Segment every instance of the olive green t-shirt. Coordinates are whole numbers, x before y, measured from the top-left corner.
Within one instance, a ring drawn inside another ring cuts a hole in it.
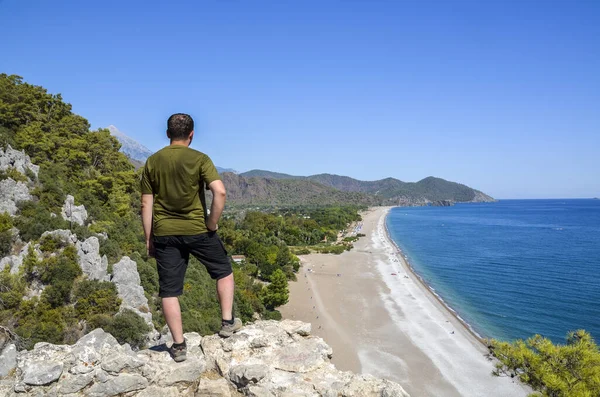
[[[204,188],[208,189],[208,184],[221,179],[212,161],[207,155],[185,146],[172,145],[164,148],[154,154],[147,159],[141,178],[141,194],[153,194],[154,198],[153,211],[153,234],[157,236],[178,235],[193,235],[207,232],[205,221],[207,215]]]

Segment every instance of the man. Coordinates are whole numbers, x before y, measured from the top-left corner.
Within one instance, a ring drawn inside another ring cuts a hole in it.
[[[218,221],[224,208],[226,192],[218,173],[211,160],[207,155],[189,148],[194,136],[194,121],[189,115],[178,113],[168,119],[167,134],[171,144],[148,158],[144,168],[141,180],[142,204],[142,218],[148,253],[156,258],[159,277],[159,295],[162,299],[163,313],[173,338],[170,352],[176,362],[186,360],[186,344],[184,339],[180,307],[178,298],[183,292],[183,284],[190,253],[205,265],[211,277],[217,280],[217,292],[222,314],[222,327],[218,335],[227,338],[242,327],[241,320],[233,316],[234,282],[232,268],[223,244],[217,235]],[[207,211],[204,190],[205,186],[214,193],[209,217]]]

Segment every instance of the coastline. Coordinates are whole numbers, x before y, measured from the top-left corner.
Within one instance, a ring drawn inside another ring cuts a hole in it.
[[[471,325],[461,317],[459,313],[448,304],[444,300],[435,290],[432,286],[427,283],[420,274],[416,271],[403,251],[393,239],[390,234],[387,225],[387,217],[389,214],[389,210],[383,221],[384,225],[386,239],[397,251],[397,257],[399,258],[400,262],[407,272],[414,278],[416,282],[420,283],[425,290],[451,315],[463,326],[466,331],[470,333],[473,337],[478,342],[487,350],[487,346],[485,342],[486,338],[482,337]]]
[[[312,333],[323,338],[334,350],[332,362],[340,369],[382,377],[400,383],[411,396],[526,396],[529,390],[511,379],[492,377],[493,363],[486,357],[487,349],[477,335],[430,288],[411,267],[388,234],[385,221],[391,207],[375,207],[363,213],[363,237],[355,243],[354,249],[341,255],[315,254],[301,256],[302,266],[298,275],[298,282],[290,282],[290,302],[280,308],[284,318],[296,319],[312,323]]]

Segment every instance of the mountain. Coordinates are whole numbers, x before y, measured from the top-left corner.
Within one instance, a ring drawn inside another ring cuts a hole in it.
[[[417,182],[406,182],[393,178],[387,178],[375,181],[362,181],[350,177],[326,173],[308,176],[299,176],[257,169],[238,174],[234,170],[217,166],[217,171],[221,174],[227,189],[230,202],[242,205],[305,205],[348,204],[375,205],[446,205],[453,202],[484,202],[495,201],[491,197],[465,185],[433,177],[428,177]],[[133,139],[119,131],[114,125],[107,128],[121,143],[121,151],[126,154],[137,168],[141,167],[145,161],[153,152]]]
[[[126,135],[117,129],[113,124],[107,127],[111,134],[113,136],[118,139],[122,146],[121,147],[120,151],[124,153],[131,159],[140,162],[144,163],[146,160],[153,152],[135,140]]]
[[[295,180],[308,180],[342,191],[366,194],[376,203],[394,205],[416,205],[437,204],[441,202],[493,202],[493,198],[477,190],[462,184],[434,177],[428,177],[416,182],[406,182],[393,178],[389,178],[373,181],[362,181],[350,177],[331,174],[320,174],[308,176],[296,176],[262,170],[253,170],[240,174],[241,177],[267,178],[274,181]]]
[[[226,186],[228,203],[240,205],[283,206],[304,206],[337,205],[343,204],[350,205],[375,205],[377,200],[372,196],[358,192],[346,192],[306,179],[280,179],[257,177],[246,177],[231,173],[225,173],[221,175],[224,185]]]
[[[274,172],[270,171],[254,169],[240,174],[242,176],[247,178],[258,177],[262,178],[279,179],[304,179],[307,177],[299,176],[295,176],[287,174]]]

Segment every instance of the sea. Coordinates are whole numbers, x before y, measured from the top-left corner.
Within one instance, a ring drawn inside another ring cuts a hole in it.
[[[397,207],[392,209],[385,220],[390,236],[402,251],[415,271],[446,304],[481,337],[505,340],[526,339],[537,333],[564,345],[568,331],[584,329],[600,344],[600,199],[555,199],[550,200],[502,200],[492,203],[457,204],[450,207]]]

